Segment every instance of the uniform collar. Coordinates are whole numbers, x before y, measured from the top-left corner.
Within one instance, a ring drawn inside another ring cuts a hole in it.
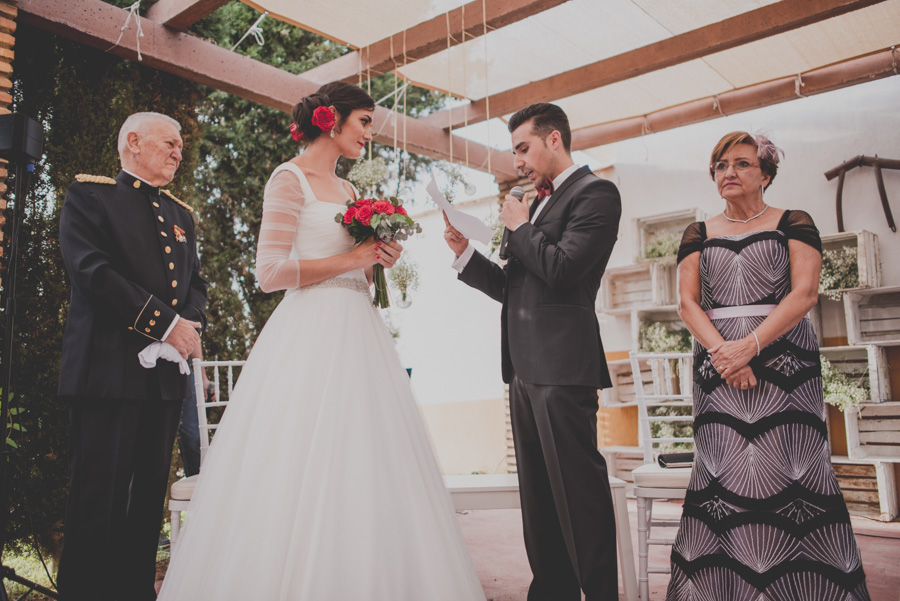
[[[126,170],[122,169],[116,178],[118,182],[128,187],[142,192],[146,194],[159,196],[160,188],[157,186],[153,186],[141,178],[131,173]]]

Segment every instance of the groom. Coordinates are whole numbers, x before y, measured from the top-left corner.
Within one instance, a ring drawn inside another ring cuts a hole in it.
[[[478,253],[448,222],[444,238],[457,257],[454,266],[462,281],[502,303],[502,376],[510,388],[510,407],[519,477],[525,544],[533,576],[527,601],[580,601],[580,588],[588,601],[613,601],[617,599],[615,525],[606,465],[598,450],[596,433],[597,389],[611,386],[594,308],[599,285],[616,239],[621,210],[620,196],[614,184],[594,176],[588,167],[576,167],[570,155],[571,134],[566,114],[556,105],[541,103],[519,110],[509,121],[516,168],[535,184],[539,194],[530,207],[508,194],[499,217],[508,229],[508,263],[504,269]]]

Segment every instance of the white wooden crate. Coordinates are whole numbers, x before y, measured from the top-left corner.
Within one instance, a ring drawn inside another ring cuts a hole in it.
[[[821,237],[823,250],[833,250],[848,246],[856,248],[860,288],[878,288],[881,284],[881,266],[877,236],[870,232],[862,230],[854,232],[847,232],[825,235]]]
[[[706,216],[704,212],[698,208],[691,208],[660,214],[635,218],[634,222],[636,234],[635,239],[637,246],[635,250],[635,256],[644,258],[647,244],[658,235],[671,232],[681,234],[687,226],[694,222],[704,220]]]
[[[845,412],[845,419],[849,458],[854,459],[900,463],[900,402],[885,402],[881,403],[863,403],[857,409]]]
[[[870,391],[870,401],[879,403],[891,400],[891,392],[885,347],[873,345],[859,346],[821,347],[820,354],[828,359],[834,367],[845,375],[853,382],[858,382],[869,387]]]
[[[864,345],[869,344],[889,346],[900,345],[900,286],[893,286],[849,291],[844,294],[844,306],[848,340],[851,345]]]
[[[632,309],[656,306],[673,305],[677,300],[675,265],[665,266],[656,261],[647,261],[632,265],[607,269],[602,280],[600,293],[598,299],[600,312],[626,312]]]

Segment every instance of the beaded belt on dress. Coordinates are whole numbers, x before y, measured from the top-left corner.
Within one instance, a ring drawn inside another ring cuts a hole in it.
[[[723,319],[739,317],[766,316],[770,314],[778,305],[767,304],[765,305],[748,305],[724,307],[712,309],[705,312],[710,319]]]
[[[369,285],[366,281],[355,278],[350,278],[334,277],[309,285],[300,287],[300,290],[307,290],[317,288],[343,288],[360,292],[369,295],[370,291]]]

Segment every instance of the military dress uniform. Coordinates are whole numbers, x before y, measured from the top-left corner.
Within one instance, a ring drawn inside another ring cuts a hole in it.
[[[155,368],[142,368],[137,355],[150,344],[163,338],[177,316],[205,324],[206,284],[200,274],[193,217],[189,205],[122,170],[116,178],[80,175],[67,191],[60,221],[60,246],[72,286],[71,302],[64,336],[58,395],[69,404],[71,423],[69,489],[64,530],[64,545],[58,578],[63,601],[155,599],[155,557],[174,440],[179,421],[182,400],[188,393],[189,377],[181,374],[176,363],[160,360]]]

